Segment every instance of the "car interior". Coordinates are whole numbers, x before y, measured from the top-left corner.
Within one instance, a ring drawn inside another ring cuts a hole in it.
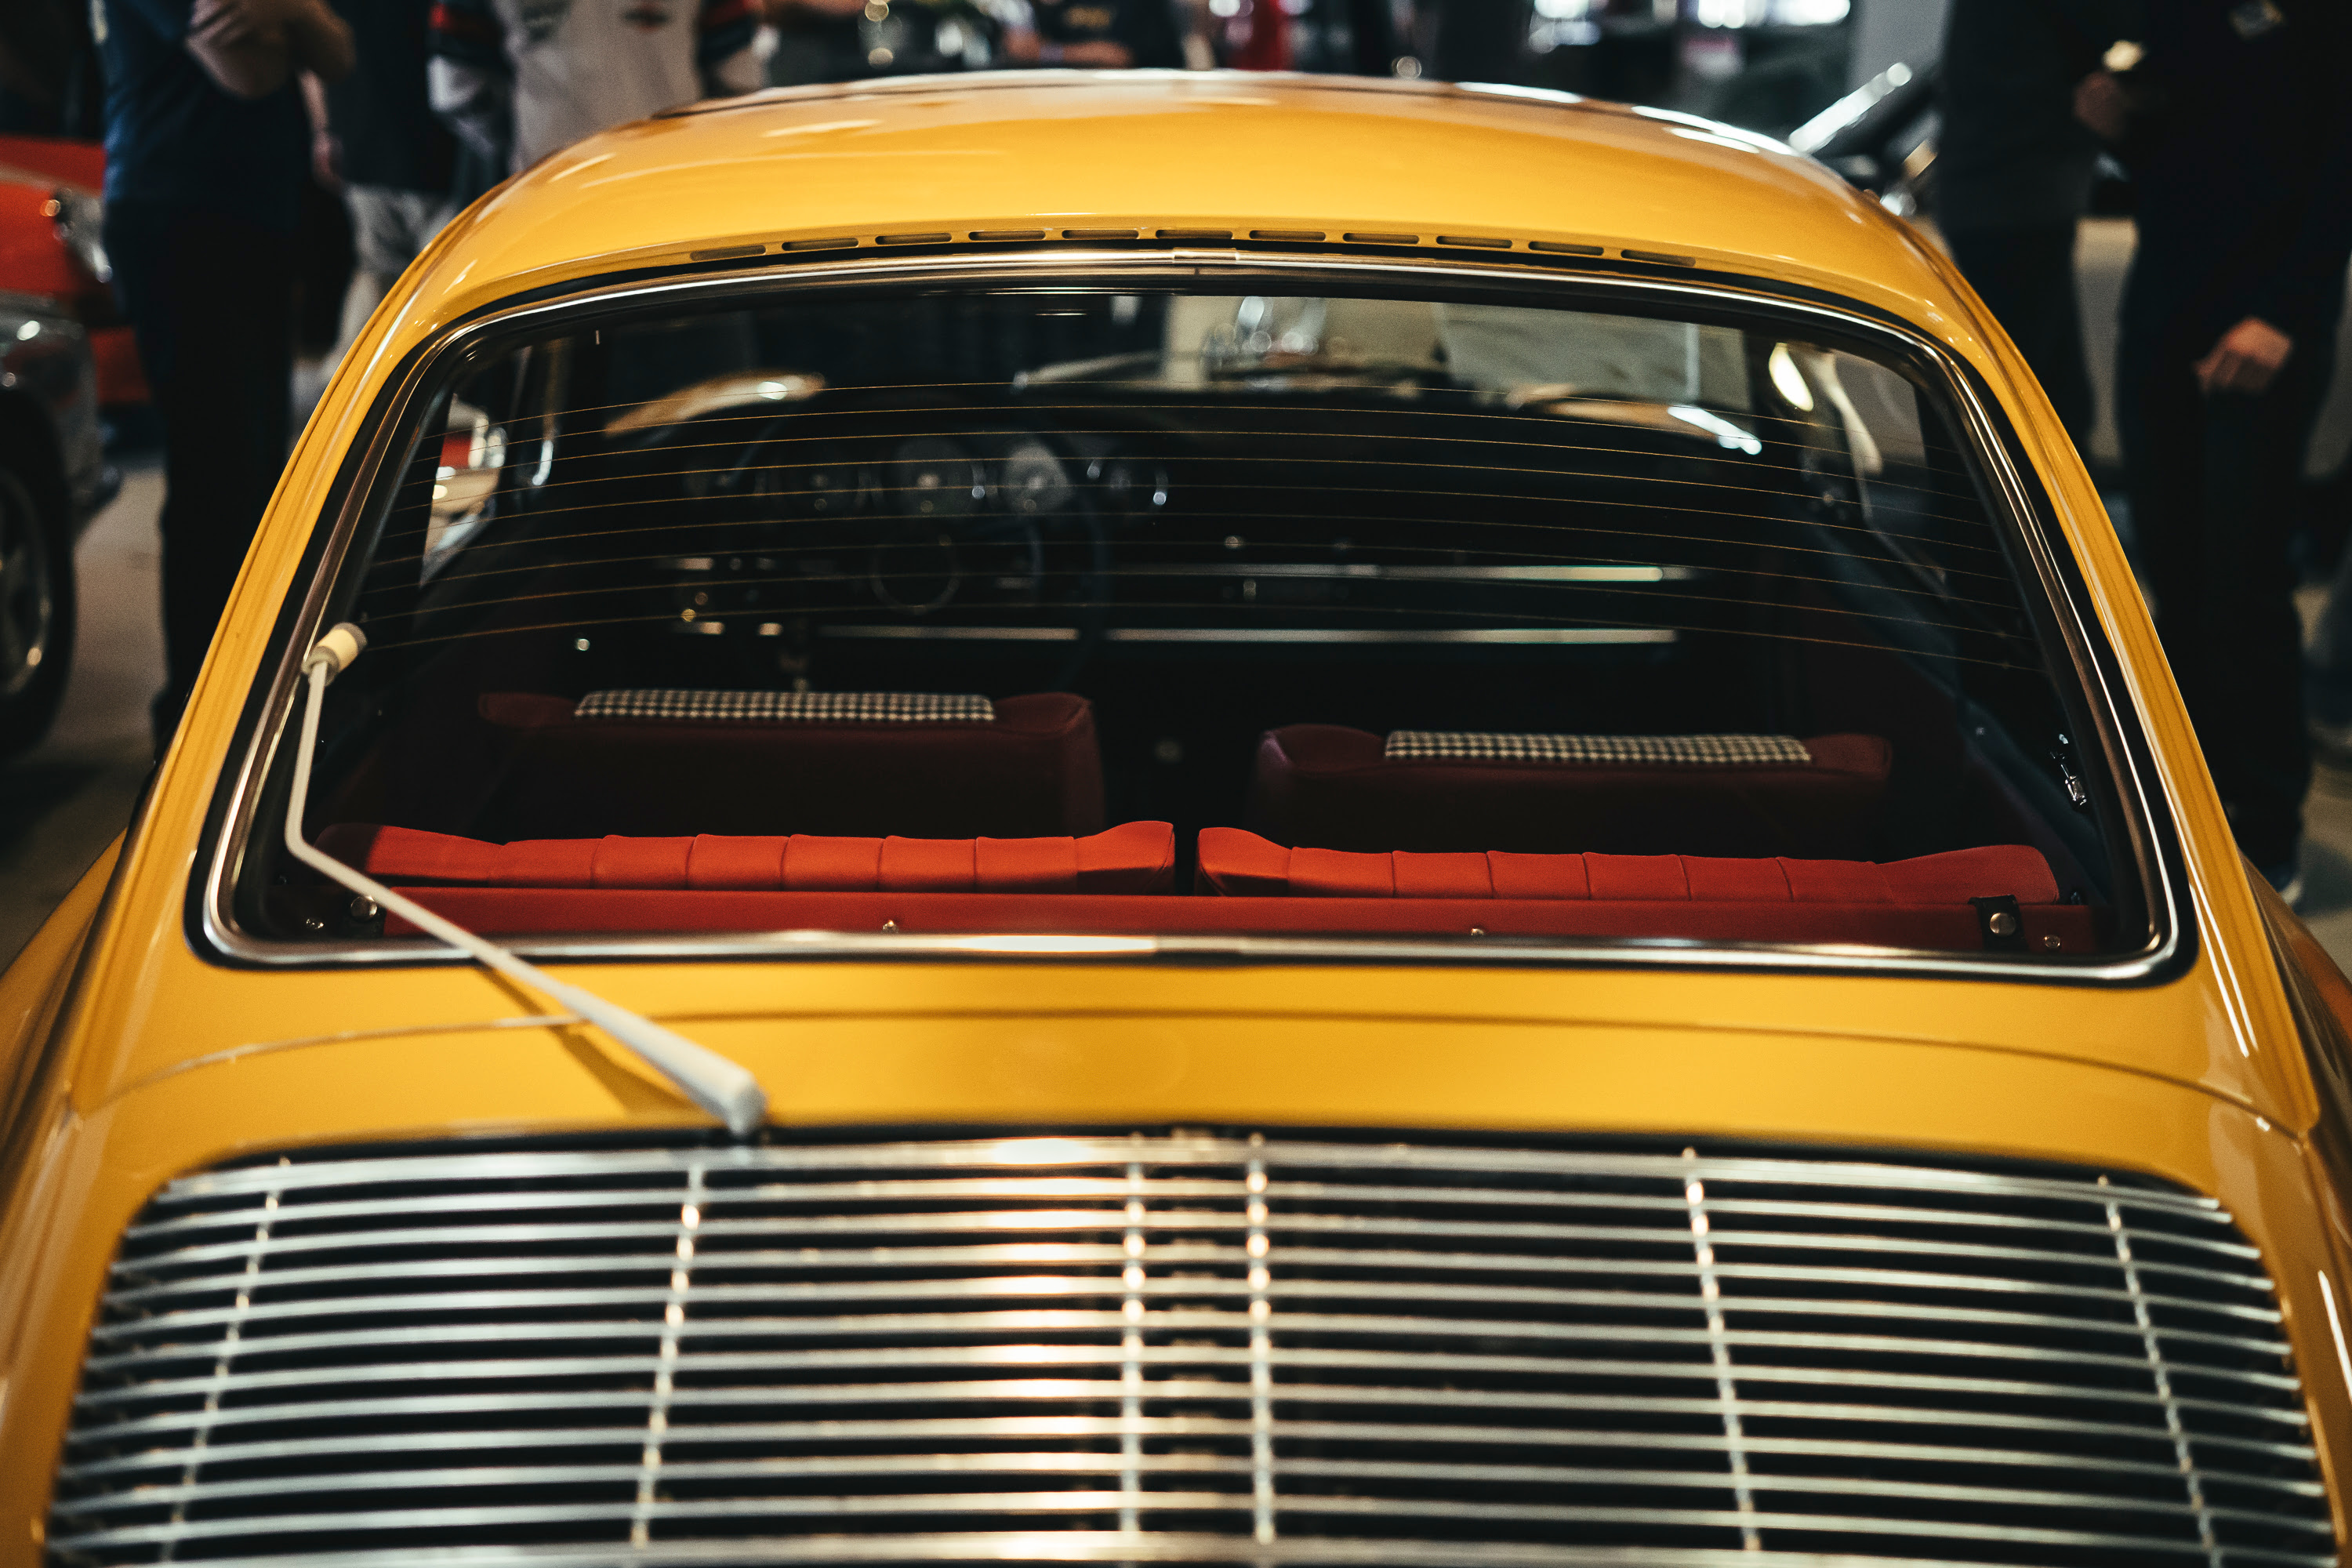
[[[369,651],[331,689],[304,832],[333,856],[486,933],[1056,932],[1810,944],[2083,957],[2142,939],[2112,784],[2034,569],[1932,363],[1733,304],[1261,279],[1150,293],[1081,278],[1048,284],[780,289],[700,309],[610,313],[473,348],[399,412],[406,456],[379,474],[329,606],[366,631]],[[236,918],[272,936],[341,941],[407,934],[254,834],[235,871]],[[260,809],[284,812],[283,745]]]

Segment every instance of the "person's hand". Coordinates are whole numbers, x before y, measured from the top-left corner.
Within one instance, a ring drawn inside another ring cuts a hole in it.
[[[250,100],[264,98],[285,85],[294,66],[283,18],[270,0],[197,0],[193,8],[184,47],[220,89],[234,97]]]
[[[340,139],[323,128],[313,132],[311,146],[311,160],[314,175],[320,184],[330,190],[340,190],[343,184],[340,171],[341,153]]]
[[[2194,366],[2200,388],[2208,395],[2223,392],[2259,395],[2267,390],[2294,351],[2294,339],[2259,317],[2247,317],[2225,332],[2208,354]]]
[[[205,0],[193,7],[188,36],[215,48],[251,47],[285,47],[285,20],[281,5],[271,0]]]
[[[2103,140],[2111,143],[2121,142],[2128,131],[2131,101],[2116,76],[2106,70],[2091,72],[2077,83],[2074,97],[2074,111],[2075,118]]]

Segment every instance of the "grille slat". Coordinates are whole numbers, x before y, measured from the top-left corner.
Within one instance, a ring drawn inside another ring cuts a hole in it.
[[[517,1393],[509,1395],[307,1402],[298,1405],[245,1407],[209,1417],[173,1415],[131,1420],[102,1428],[105,1441],[142,1438],[206,1424],[222,1426],[260,1424],[300,1415],[332,1421],[517,1415],[528,1410],[586,1411],[642,1408],[639,1394],[555,1394]],[[1605,1396],[1533,1398],[1397,1387],[1339,1388],[1293,1385],[1293,1394],[1328,1404],[1538,1408],[1622,1415],[1685,1415],[1719,1413],[1720,1400]],[[951,1384],[875,1385],[803,1394],[806,1404],[847,1401],[862,1405],[897,1402],[934,1404],[1116,1401],[1123,1386],[1118,1382],[1040,1379],[1013,1384],[982,1382]],[[1983,1426],[1981,1419],[1950,1412],[1823,1403],[1795,1404],[1742,1398],[1741,1409],[1752,1416],[1893,1426]],[[2000,1425],[2058,1436],[2115,1441],[2147,1436],[2145,1429],[2116,1423],[2060,1420],[2009,1413]],[[2199,1443],[2298,1465],[2312,1456],[2308,1446],[2208,1436]],[[1198,1400],[1223,1396],[1223,1384],[1171,1383],[1153,1391],[1160,1398]],[[184,1462],[182,1450],[163,1450],[104,1464],[118,1469]],[[562,1444],[593,1440],[574,1431],[535,1432],[534,1442]],[[2324,1496],[2318,1482],[2268,1478],[2263,1484]],[[759,1402],[772,1405],[791,1404],[800,1390],[765,1390]],[[327,1438],[331,1449],[364,1451],[368,1439]],[[304,1450],[298,1445],[257,1445],[270,1457],[291,1457]],[[435,1431],[435,1442],[473,1441],[474,1433]],[[2094,1462],[2074,1452],[2066,1458],[2070,1466]],[[757,1435],[761,1424],[730,1424]],[[2168,1476],[2178,1475],[2177,1463],[2158,1467]],[[1658,1434],[1644,1432],[1642,1443],[1660,1442]],[[94,1464],[91,1474],[109,1473]],[[2048,1464],[2047,1452],[2033,1457]]]
[[[1761,1316],[1853,1317],[1963,1323],[2015,1330],[2062,1330],[2137,1343],[2145,1335],[2136,1325],[2084,1322],[2054,1315],[1892,1302],[1804,1300],[1801,1298],[1750,1298],[1742,1302],[1745,1310]],[[345,1349],[464,1342],[510,1332],[504,1321],[353,1332],[289,1333],[272,1336],[269,1349],[276,1353],[332,1345]],[[84,1364],[94,1373],[179,1356],[194,1357],[210,1353],[209,1342],[191,1342],[184,1346],[148,1344],[91,1355]],[[537,1323],[533,1335],[543,1340],[592,1340],[643,1331],[628,1320]],[[2261,1340],[2168,1328],[2160,1331],[2166,1341],[2260,1356],[2272,1353],[2274,1346]],[[1619,1302],[1685,1309],[1686,1301],[1669,1296],[1559,1292],[1537,1298],[1556,1304]],[[681,1334],[759,1335],[764,1325],[680,1324]],[[326,1271],[290,1271],[276,1283],[303,1285],[329,1282],[339,1277]],[[418,1270],[417,1278],[479,1273],[479,1264]],[[500,1262],[491,1265],[537,1273],[541,1260]],[[141,1325],[129,1325],[100,1343],[136,1339]],[[169,1327],[181,1330],[196,1313],[174,1314]],[[587,1260],[564,1259],[562,1265],[573,1268]],[[1148,1302],[1154,1292],[1138,1292]]]
[[[274,1477],[262,1480],[149,1488],[138,1495],[91,1499],[58,1505],[58,1517],[82,1517],[154,1504],[288,1498],[329,1491],[431,1490],[636,1483],[640,1465],[569,1465],[427,1468],[361,1477]],[[1533,1465],[1484,1465],[1370,1460],[1289,1459],[1281,1466],[1289,1476],[1410,1481],[1449,1486],[1490,1484],[1721,1490],[1723,1471],[1603,1468]],[[740,1462],[670,1461],[662,1472],[669,1481],[968,1474],[971,1466],[958,1454],[898,1455],[862,1458],[801,1458]],[[2107,1495],[1836,1477],[1821,1479],[1752,1475],[1748,1483],[1756,1491],[1926,1498],[1996,1507],[2101,1508],[2112,1500]],[[1249,1474],[1251,1460],[1196,1455],[1159,1455],[1135,1458],[1113,1453],[998,1451],[990,1455],[991,1468],[1004,1474],[1100,1477],[1133,1469],[1146,1477]],[[2190,1516],[2200,1511],[2188,1503],[2143,1501],[2139,1507],[2153,1513]],[[2214,1508],[2212,1516],[2270,1522],[2269,1516]],[[2325,1536],[2328,1525],[2313,1520],[2301,1527]],[[1316,1498],[1286,1506],[1314,1507],[1335,1500]],[[1247,1424],[1219,1435],[1246,1435]],[[1351,1508],[1363,1500],[1339,1499],[1339,1505]],[[1277,1426],[1277,1437],[1300,1435]]]
[[[48,1550],[59,1563],[315,1565],[859,1562],[1385,1563],[1784,1563],[2287,1565],[2332,1563],[2332,1524],[2270,1280],[2218,1204],[2142,1178],[2011,1164],[1618,1146],[1555,1149],[1363,1138],[1086,1133],[740,1147],[544,1145],[289,1156],[173,1182],[127,1230],[96,1325],[58,1479]]]
[[[907,1268],[973,1268],[1006,1264],[1081,1266],[1124,1262],[1118,1247],[1093,1244],[1034,1243],[922,1248],[795,1249],[790,1253],[733,1250],[726,1256],[730,1268],[789,1268],[801,1272],[872,1268],[880,1263]],[[1696,1265],[1499,1253],[1419,1253],[1291,1247],[1285,1257],[1295,1265],[1421,1272],[1431,1269],[1692,1277]],[[1998,1262],[2048,1262],[2048,1254],[2012,1248],[1952,1247],[1863,1237],[1805,1237],[1715,1231],[1717,1247],[1804,1248],[1827,1253],[1877,1250]],[[459,1273],[487,1264],[525,1272],[556,1272],[589,1264],[668,1268],[667,1253],[601,1251],[583,1256],[511,1252],[436,1260],[404,1260],[397,1268],[405,1277],[425,1268]],[[466,1236],[468,1247],[510,1247],[568,1241],[613,1245],[639,1238],[669,1240],[675,1226],[480,1227]],[[319,1251],[370,1252],[442,1245],[446,1233],[402,1231],[350,1237],[319,1236],[281,1238],[268,1249],[278,1258]],[[115,1271],[126,1279],[151,1279],[168,1270],[246,1258],[254,1248],[242,1245],[176,1250]],[[118,1286],[110,1297],[121,1305],[221,1288],[207,1275],[152,1284]],[[1199,1243],[1156,1249],[1155,1256],[1166,1263],[1232,1264],[1246,1257],[1242,1247]],[[2139,1270],[2198,1285],[2242,1286],[2242,1276],[2189,1266],[2151,1264]],[[357,1264],[305,1274],[273,1269],[274,1281],[290,1284],[363,1277],[372,1265]],[[1752,1268],[1734,1266],[1717,1271],[1738,1278],[1774,1278]],[[704,1237],[724,1237],[724,1226],[708,1226]],[[2276,1314],[2257,1310],[2251,1315],[2273,1322]],[[1590,1238],[1622,1242],[1620,1235]]]
[[[957,1442],[1021,1438],[1242,1436],[1254,1430],[1248,1422],[1162,1417],[1136,1420],[1059,1416],[876,1422],[730,1424],[729,1441],[802,1445],[817,1441]],[[1277,1421],[1272,1434],[1279,1440],[1410,1444],[1453,1443],[1486,1447],[1640,1447],[1654,1452],[1726,1452],[1731,1440],[1722,1436],[1609,1429],[1565,1431],[1505,1426],[1381,1426]],[[619,1447],[642,1439],[639,1427],[569,1431],[438,1432],[415,1438],[310,1439],[301,1443],[210,1444],[206,1462],[218,1467],[335,1454],[438,1454],[465,1449]],[[1997,1467],[2048,1467],[2045,1452],[1873,1442],[1742,1437],[1741,1447],[1759,1454]],[[60,1468],[60,1479],[79,1483],[138,1470],[182,1468],[185,1454],[171,1451]],[[2074,1468],[2174,1479],[2179,1467],[2077,1456],[2069,1461]],[[2209,1465],[2203,1473],[2217,1481],[2242,1481],[2314,1498],[2325,1496],[2321,1485],[2237,1472]],[[109,1494],[59,1510],[84,1513],[136,1503],[137,1499]],[[334,1481],[358,1489],[394,1483],[380,1477],[358,1473]],[[1286,1468],[1306,1469],[1321,1461],[1293,1461]],[[143,1489],[137,1500],[153,1500],[161,1493]]]
[[[681,1523],[737,1518],[853,1520],[862,1517],[1101,1514],[1117,1509],[1125,1492],[1063,1490],[919,1494],[663,1503],[651,1512],[658,1520]],[[633,1519],[639,1510],[625,1503],[554,1506],[461,1507],[278,1516],[221,1523],[129,1527],[108,1533],[115,1540],[204,1542],[228,1535],[306,1534],[326,1531],[404,1534],[488,1527],[572,1526]],[[1751,1520],[1759,1529],[1844,1535],[1856,1533],[1937,1538],[1944,1546],[1970,1542],[2132,1552],[2140,1563],[2152,1556],[2193,1559],[2208,1555],[2198,1542],[2105,1531],[1908,1519],[1860,1521],[1850,1515],[1678,1510],[1687,1524],[1734,1529]],[[1615,1524],[1639,1528],[1655,1524],[1655,1510],[1619,1507],[1394,1501],[1391,1499],[1306,1497],[1286,1500],[1286,1510],[1348,1519],[1486,1520],[1534,1524]],[[1193,1515],[1246,1513],[1246,1500],[1228,1491],[1150,1493],[1155,1510]],[[2240,1549],[2234,1555],[2243,1562],[2306,1564],[2323,1558],[2258,1549]],[[68,1537],[55,1548],[68,1554],[87,1549],[86,1539]]]

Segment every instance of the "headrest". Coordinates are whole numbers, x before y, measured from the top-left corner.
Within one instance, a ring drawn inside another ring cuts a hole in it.
[[[968,723],[994,721],[995,707],[985,696],[910,692],[837,692],[664,689],[625,689],[590,692],[571,711],[573,721],[647,720],[751,723]]]
[[[1621,735],[1579,734],[1535,734],[1398,731],[1388,735],[1382,753],[1386,759],[1430,759],[1559,763],[1698,766],[1809,765],[1814,759],[1804,742],[1791,736],[1754,734]]]

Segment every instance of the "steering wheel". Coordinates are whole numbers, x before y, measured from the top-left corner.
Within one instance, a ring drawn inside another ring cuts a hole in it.
[[[837,521],[860,541],[844,553],[859,561],[866,597],[898,618],[914,623],[948,609],[1067,605],[1076,638],[1048,687],[1067,688],[1102,646],[1109,615],[1109,536],[1081,459],[1056,432],[1009,426],[977,435],[908,435],[887,445],[856,440],[859,460],[826,461],[772,426],[750,445],[735,486],[800,522]]]

